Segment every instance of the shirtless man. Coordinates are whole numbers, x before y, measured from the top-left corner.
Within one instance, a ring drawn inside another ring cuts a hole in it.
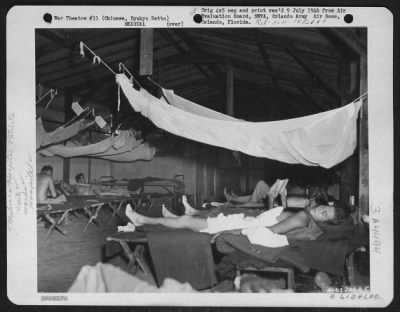
[[[86,178],[84,174],[80,173],[75,176],[76,184],[74,188],[75,190],[75,195],[100,195],[101,193],[101,189],[99,185],[93,184],[87,184]]]
[[[129,196],[129,192],[127,190],[121,189],[111,189],[103,186],[99,184],[93,184],[95,183],[89,184],[87,183],[85,175],[82,173],[80,173],[75,176],[76,184],[74,187],[75,192],[73,193],[76,195],[88,195],[117,196],[121,195],[122,196]]]
[[[66,201],[66,197],[63,194],[58,197],[55,189],[53,177],[53,168],[50,166],[44,166],[41,171],[39,175],[37,175],[37,203],[62,203]]]
[[[346,215],[346,211],[340,207],[330,206],[316,202],[311,203],[307,208],[296,213],[292,213],[278,208],[266,212],[261,214],[256,217],[250,217],[238,216],[241,214],[234,214],[226,216],[211,217],[207,219],[196,217],[196,209],[190,206],[185,195],[183,195],[182,202],[185,208],[185,215],[181,216],[176,216],[169,212],[163,206],[163,218],[156,218],[144,216],[132,210],[131,206],[128,204],[126,210],[126,215],[135,226],[139,226],[145,224],[158,224],[173,228],[183,228],[201,232],[206,232],[213,234],[220,232],[229,231],[239,234],[241,229],[261,225],[270,229],[273,233],[280,234],[287,234],[292,231],[299,229],[304,229],[313,225],[311,224],[328,222],[336,224],[340,222]],[[272,217],[277,220],[267,220]],[[277,215],[273,215],[276,211]]]

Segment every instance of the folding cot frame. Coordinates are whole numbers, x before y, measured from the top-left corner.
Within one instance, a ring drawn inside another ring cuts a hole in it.
[[[107,237],[106,240],[109,242],[114,242],[119,244],[128,260],[126,269],[131,273],[135,274],[139,268],[144,275],[150,276],[154,277],[152,272],[145,258],[145,246],[148,242],[145,232],[134,231],[136,232],[119,232]],[[275,272],[287,273],[287,288],[293,290],[295,289],[294,269],[289,267],[266,266],[260,269],[249,266],[243,269],[236,269],[236,276],[239,277],[242,271],[252,271]],[[210,236],[210,243],[212,243],[212,236]],[[134,248],[133,248],[129,245],[134,245]]]
[[[135,274],[139,268],[143,274],[152,276],[152,272],[145,258],[145,245],[147,245],[147,241],[146,232],[134,231],[136,232],[118,232],[106,238],[107,242],[114,242],[119,244],[128,260],[127,267],[128,272]],[[285,273],[287,277],[287,288],[291,290],[295,290],[295,271],[293,267],[267,265],[262,268],[257,268],[250,266],[240,268],[236,268],[235,277],[240,277],[242,272],[248,271],[261,272],[274,272]],[[347,271],[345,277],[350,286],[355,286],[354,258],[354,254],[363,248],[359,248],[346,255],[345,268]],[[212,239],[210,237],[210,243],[212,243]],[[129,245],[134,245],[134,248],[133,248]]]
[[[117,243],[121,246],[125,256],[127,257],[128,261],[126,268],[128,272],[134,274],[135,274],[139,268],[145,276],[150,277],[155,280],[157,280],[155,271],[154,274],[147,261],[145,255],[146,250],[146,246],[148,246],[148,242],[146,232],[134,231],[136,232],[118,232],[106,238],[106,242],[112,242]],[[217,286],[212,285],[206,289],[198,290],[202,292],[212,290]],[[210,243],[213,237],[210,234]],[[134,248],[130,247],[134,244]]]
[[[129,197],[125,196],[115,196],[111,195],[99,196],[73,196],[76,202],[76,205],[69,205],[68,203],[58,204],[37,204],[37,220],[46,222],[49,226],[49,228],[45,236],[45,239],[55,230],[65,236],[68,234],[59,227],[70,215],[79,219],[77,213],[81,213],[89,219],[84,229],[85,233],[89,225],[93,223],[98,226],[96,220],[100,211],[104,207],[109,207],[112,211],[112,215],[109,221],[109,224],[116,217],[120,218],[119,214],[123,205],[129,202],[136,206],[140,205],[145,198],[150,201],[150,208],[154,203],[153,199],[159,196],[171,196],[151,193],[143,193],[139,194],[131,194]]]
[[[167,191],[167,193],[171,195],[175,195],[178,193],[184,193],[185,191],[184,176],[183,174],[176,174],[178,175],[174,175],[173,179],[164,179],[149,181],[144,181],[143,187],[158,187],[163,189]],[[102,185],[113,186],[128,186],[128,182],[126,181],[120,181],[116,180],[118,181],[105,181],[101,182]],[[178,184],[181,183],[183,188],[179,188]]]
[[[45,240],[55,230],[63,235],[67,236],[68,234],[60,228],[60,225],[71,215],[79,219],[77,213],[81,213],[89,219],[84,229],[84,233],[91,223],[99,226],[96,220],[100,211],[104,207],[109,207],[112,211],[112,216],[109,221],[110,223],[114,217],[118,216],[119,211],[123,205],[125,203],[131,199],[130,197],[114,196],[103,196],[99,197],[95,196],[80,196],[82,200],[81,205],[75,206],[71,206],[67,204],[37,204],[37,221],[43,221],[49,225],[49,228],[45,236]],[[96,200],[96,202],[87,202],[87,200]]]

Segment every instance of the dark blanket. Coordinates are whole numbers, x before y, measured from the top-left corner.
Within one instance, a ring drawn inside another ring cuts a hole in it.
[[[321,237],[314,241],[303,241],[299,240],[295,241],[289,241],[291,247],[298,248],[299,253],[310,267],[316,270],[322,271],[341,276],[344,274],[344,266],[346,256],[358,248],[362,246],[368,245],[369,241],[367,231],[360,226],[351,224],[353,223],[349,220],[348,220],[339,225],[323,225],[324,234]]]
[[[165,278],[169,277],[182,282],[189,282],[193,288],[199,290],[208,288],[213,286],[217,283],[210,241],[211,235],[204,233],[200,233],[184,230],[170,230],[168,231],[152,231],[147,233],[148,244],[155,272],[158,285],[162,284]]]
[[[296,248],[292,248],[288,246],[275,248],[271,248],[251,243],[246,236],[242,235],[231,234],[223,233],[216,240],[216,247],[218,251],[224,254],[228,254],[239,251],[258,260],[271,264],[277,263],[279,261],[283,261],[289,265],[297,268],[303,272],[307,272],[310,268]]]
[[[340,225],[324,226],[325,233],[316,240],[289,240],[289,246],[277,248],[270,248],[250,243],[244,235],[222,234],[217,238],[216,244],[217,248],[221,253],[228,254],[236,250],[246,254],[259,260],[274,263],[279,260],[283,260],[298,268],[304,272],[309,268],[341,276],[343,276],[345,259],[347,255],[359,247],[368,244],[368,233],[359,227],[354,225],[349,222],[346,222]]]

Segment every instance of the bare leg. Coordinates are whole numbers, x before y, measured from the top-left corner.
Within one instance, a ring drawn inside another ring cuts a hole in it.
[[[61,195],[55,198],[49,198],[43,203],[53,204],[57,204],[64,203],[66,200],[66,198],[64,194]]]
[[[162,213],[163,217],[170,218],[176,218],[179,216],[177,215],[176,215],[171,212],[166,208],[165,204],[163,204],[162,207]]]
[[[129,205],[127,205],[126,210],[126,215],[131,221],[134,225],[139,226],[145,224],[159,224],[170,228],[183,229],[190,229],[194,231],[199,231],[207,228],[207,219],[198,218],[186,215],[175,218],[153,218],[144,216],[139,214],[132,210],[132,207]]]
[[[253,192],[250,197],[249,201],[257,203],[262,201],[263,198],[267,195],[269,195],[270,189],[269,185],[262,180],[258,181],[255,187]]]
[[[185,215],[189,215],[194,216],[192,215],[197,215],[199,212],[188,203],[186,195],[183,195],[182,198],[182,202],[184,206],[185,210]]]
[[[224,194],[227,201],[239,203],[245,203],[249,202],[251,197],[250,195],[244,196],[238,196],[232,195],[227,192],[226,188],[224,188]]]

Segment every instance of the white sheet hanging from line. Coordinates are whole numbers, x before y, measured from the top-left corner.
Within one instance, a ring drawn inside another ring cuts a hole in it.
[[[163,98],[157,99],[142,88],[139,92],[134,88],[128,78],[123,74],[117,74],[116,79],[134,110],[148,118],[158,127],[176,135],[207,144],[242,152],[249,155],[268,158],[291,164],[299,164],[329,168],[341,162],[353,153],[357,143],[356,132],[356,121],[361,104],[361,100],[333,110],[303,117],[271,122],[250,122],[238,120],[232,117],[226,118],[220,113],[204,108],[192,105],[190,101],[182,99],[171,92],[164,92],[171,106]]]

